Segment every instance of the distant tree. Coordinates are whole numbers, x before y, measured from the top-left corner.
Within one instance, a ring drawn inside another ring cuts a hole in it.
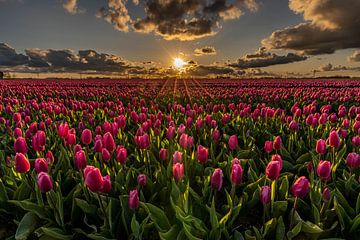
[[[3,79],[4,77],[4,73],[0,71],[0,79]]]

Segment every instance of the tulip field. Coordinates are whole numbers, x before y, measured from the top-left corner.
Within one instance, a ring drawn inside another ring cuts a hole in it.
[[[227,239],[360,239],[360,80],[278,80],[261,79],[253,80],[209,79],[119,80],[103,79],[70,80],[2,80],[0,86],[0,239],[162,239],[166,240]]]

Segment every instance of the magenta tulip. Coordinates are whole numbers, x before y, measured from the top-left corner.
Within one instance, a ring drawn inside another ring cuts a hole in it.
[[[37,176],[37,183],[40,191],[43,193],[49,192],[53,187],[53,184],[51,178],[48,174],[49,173],[44,172],[40,172]]]
[[[221,169],[220,168],[216,168],[213,173],[211,177],[211,185],[213,189],[220,191],[222,187],[223,183],[223,173]]]
[[[306,196],[308,192],[310,183],[309,183],[308,179],[304,176],[303,176],[299,178],[294,182],[294,183],[291,188],[292,194],[296,197],[302,198]]]

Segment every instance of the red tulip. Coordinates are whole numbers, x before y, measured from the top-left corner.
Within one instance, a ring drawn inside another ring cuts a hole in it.
[[[352,139],[352,145],[356,147],[359,147],[360,145],[360,137],[358,136],[354,136]]]
[[[87,165],[86,155],[84,151],[83,150],[79,150],[81,151],[76,152],[74,159],[74,163],[75,169],[80,170],[84,169]]]
[[[48,172],[48,164],[44,158],[37,158],[35,161],[34,168],[35,166],[35,170],[37,173],[44,172]]]
[[[260,199],[262,204],[265,205],[269,203],[271,199],[271,188],[268,186],[263,186],[261,189],[260,195]]]
[[[110,132],[106,132],[103,137],[103,145],[109,152],[113,152],[114,151],[116,147],[112,134]]]
[[[273,149],[273,142],[271,141],[265,141],[264,147],[264,151],[269,154]]]
[[[130,209],[133,210],[138,208],[139,206],[139,201],[138,190],[136,189],[131,191],[130,191],[129,195],[128,204]]]
[[[138,185],[142,186],[142,187],[146,185],[147,183],[147,176],[144,174],[139,174],[137,178]]]
[[[108,175],[104,177],[103,178],[103,185],[100,191],[103,193],[107,193],[111,190],[112,186],[112,183],[109,175]]]
[[[236,185],[241,183],[242,182],[243,170],[240,164],[232,164],[231,178],[231,182]]]
[[[317,168],[317,174],[321,180],[325,181],[329,181],[331,178],[331,163],[329,161],[325,161],[321,160],[318,165]]]
[[[360,167],[360,155],[354,152],[350,152],[352,153],[349,153],[346,160],[346,164],[347,164],[349,168],[354,169]]]
[[[82,146],[80,144],[76,144],[74,147],[74,151],[75,155],[78,151],[82,150]]]
[[[19,128],[15,128],[13,132],[15,139],[16,139],[20,137],[22,137],[22,130]]]
[[[290,130],[293,131],[298,131],[299,129],[299,127],[296,121],[292,120],[289,125]]]
[[[340,145],[340,138],[337,132],[336,131],[332,131],[329,136],[329,144],[331,147],[338,148]]]
[[[221,135],[220,131],[216,129],[216,130],[213,131],[212,136],[213,141],[218,142],[216,141],[220,141],[219,140],[221,136]]]
[[[55,159],[52,152],[49,150],[46,154],[46,160],[48,164],[53,164],[55,160]]]
[[[197,151],[196,156],[198,161],[202,164],[206,163],[208,159],[208,149],[200,145],[197,147]]]
[[[49,192],[53,187],[53,184],[51,178],[48,174],[49,173],[44,172],[40,172],[37,176],[37,183],[40,190],[43,193]]]
[[[275,180],[279,177],[281,169],[281,166],[279,161],[270,161],[267,166],[266,169],[266,176],[271,180]]]
[[[328,202],[329,201],[331,197],[331,193],[329,189],[327,187],[323,190],[322,197],[322,198],[324,202]]]
[[[211,177],[211,185],[213,189],[220,191],[222,187],[223,183],[223,173],[221,169],[220,168],[216,168],[213,173]]]
[[[24,154],[20,153],[16,153],[15,158],[15,167],[17,172],[21,173],[25,173],[29,171],[30,169],[30,165],[29,161]]]
[[[276,154],[272,155],[271,161],[278,161],[280,164],[280,171],[282,168],[283,164],[281,156],[279,154]]]
[[[141,136],[135,136],[135,141],[139,148],[142,149],[148,149],[150,146],[150,142],[148,134],[145,134]]]
[[[326,141],[322,139],[318,139],[320,140],[317,140],[316,145],[316,152],[320,154],[325,154],[326,152]]]
[[[228,141],[228,143],[230,150],[235,150],[238,146],[238,139],[236,135],[232,135],[232,137],[231,135]]]
[[[103,147],[102,140],[96,140],[94,146],[94,151],[99,153],[100,152],[102,151]]]
[[[279,136],[275,137],[275,138],[273,142],[273,146],[274,150],[278,151],[279,150],[281,149],[282,145],[282,140],[280,136]]]
[[[173,139],[175,135],[175,128],[173,126],[169,126],[169,128],[167,130],[166,134],[166,138],[169,140]]]
[[[84,179],[85,186],[89,188],[92,192],[98,192],[102,189],[104,182],[103,178],[99,169],[92,166],[87,166],[84,170],[84,175],[85,181]]]
[[[296,180],[291,188],[292,193],[295,197],[299,197],[302,198],[306,196],[308,192],[310,183],[309,182],[308,180],[304,175]]]
[[[184,165],[182,163],[176,162],[178,163],[173,164],[173,169],[172,167],[174,179],[177,181],[183,180],[182,179],[184,176]]]
[[[65,139],[67,137],[69,129],[69,127],[67,123],[62,124],[64,123],[60,124],[59,128],[58,129],[58,134],[60,137]]]
[[[111,155],[109,151],[105,148],[103,148],[102,151],[102,158],[105,163],[108,163],[110,161],[111,157]]]
[[[167,159],[168,155],[168,150],[164,148],[161,148],[159,154],[159,156],[160,160],[165,161]]]
[[[187,148],[188,144],[188,135],[183,133],[180,137],[179,142],[180,146],[185,149]]]
[[[26,154],[28,150],[28,148],[25,138],[21,137],[20,137],[16,139],[14,145],[14,149],[16,153],[21,153]]]
[[[123,146],[118,146],[116,150],[116,157],[117,161],[121,163],[122,164],[124,164],[126,162],[127,158],[127,152],[126,148],[122,147]]]
[[[83,144],[86,145],[90,144],[92,140],[92,132],[88,129],[84,129],[82,132],[81,139]]]
[[[173,164],[180,163],[182,162],[182,152],[176,151],[175,151],[173,155]]]

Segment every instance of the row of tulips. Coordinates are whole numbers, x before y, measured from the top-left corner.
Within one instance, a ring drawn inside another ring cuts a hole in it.
[[[202,82],[207,93],[190,102],[185,98],[170,103],[168,94],[154,100],[159,83],[143,82],[150,90],[143,98],[134,98],[135,94],[143,94],[136,85],[125,81],[124,89],[113,91],[118,81],[83,83],[89,88],[83,88],[76,82],[49,83],[45,82],[18,82],[19,88],[14,88],[13,82],[0,84],[3,93],[0,106],[0,227],[1,237],[21,239],[36,238],[67,239],[291,239],[356,238],[360,230],[360,159],[359,154],[360,109],[357,105],[360,93],[358,88],[334,88],[338,83],[316,82],[321,91],[318,95],[307,87],[315,83],[298,82],[298,89],[287,93],[289,82],[281,84],[270,81],[264,83],[265,91],[255,91],[258,83],[240,82],[227,82],[221,87],[212,80]],[[226,86],[242,86],[247,86],[246,93],[251,103],[239,96],[213,98],[217,90],[230,93],[233,89]],[[274,86],[284,87],[277,95],[272,92]],[[194,91],[193,85],[188,83],[188,92]],[[65,100],[56,97],[53,93],[66,96]]]

